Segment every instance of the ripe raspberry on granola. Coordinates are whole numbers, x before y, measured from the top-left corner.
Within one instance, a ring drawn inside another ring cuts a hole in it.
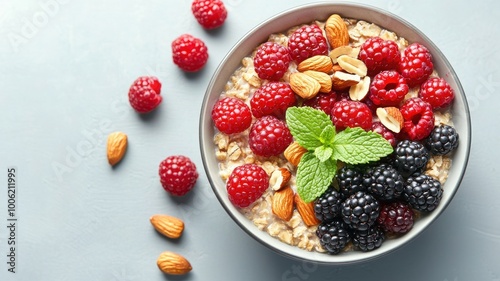
[[[226,134],[238,133],[243,131],[250,127],[252,120],[252,115],[249,107],[241,100],[237,98],[226,97],[217,101],[214,106],[211,113],[212,119],[217,129],[222,132]]]
[[[405,77],[409,86],[412,87],[416,86],[422,83],[432,74],[433,70],[432,56],[428,49],[424,46],[418,43],[413,43],[404,49],[403,55],[399,64],[399,71],[403,77]]]
[[[227,17],[227,11],[225,7],[223,2],[219,0],[194,0],[191,7],[193,15],[201,26],[206,29],[214,29],[219,27],[223,25]]]
[[[262,86],[256,90],[250,101],[251,109],[253,115],[257,118],[262,117],[266,115],[272,115],[278,118],[282,119],[285,115],[286,109],[296,104],[296,98],[294,93],[290,87],[289,84],[281,82],[272,82]]]
[[[376,105],[379,106],[398,106],[403,100],[405,96],[408,92],[409,88],[403,76],[402,76],[397,72],[393,70],[386,70],[380,72],[374,77],[370,87],[369,99]]]
[[[306,25],[299,28],[292,33],[289,38],[288,45],[292,59],[299,63],[304,60],[310,57],[317,55],[328,55],[328,46],[326,38],[323,35],[321,28],[315,24],[310,25]]]
[[[389,40],[385,40],[379,37],[371,37],[364,42],[361,47],[359,54],[359,59],[364,62],[368,70],[368,75],[374,75],[381,71],[386,70],[397,69],[399,63],[401,59],[401,54],[398,45],[393,41]]]
[[[254,64],[255,70],[258,75],[260,79],[266,79],[276,81],[280,80],[288,69],[291,59],[290,54],[288,48],[277,43],[273,42],[266,42],[258,48],[254,57]]]
[[[293,142],[293,138],[285,122],[269,115],[270,116],[265,116],[257,120],[251,127],[249,135],[249,144],[250,148],[254,154],[264,157],[276,156],[284,152],[287,147]]]
[[[434,122],[435,118],[433,113],[432,106],[428,103],[419,98],[411,98],[405,101],[404,101],[400,108],[401,113],[404,119],[403,128],[404,133],[408,136],[410,140],[422,140],[428,136],[431,132],[434,127]]]
[[[371,129],[373,116],[371,111],[366,104],[356,101],[343,100],[336,103],[333,108],[331,114],[331,118],[337,130],[342,130],[348,127],[352,128],[356,127],[360,127],[367,131]]]
[[[205,65],[209,57],[207,48],[204,42],[200,39],[188,34],[183,34],[174,40],[171,45],[172,49],[172,53],[173,61],[178,67],[187,72],[196,72],[202,69]]]
[[[235,168],[232,172],[227,181],[226,186],[229,200],[236,206],[241,208],[249,206],[251,204],[261,197],[269,185],[269,177],[263,168],[255,164],[245,164]]]
[[[151,76],[141,76],[136,79],[131,86],[128,93],[129,102],[133,109],[139,113],[147,113],[153,110],[161,103],[162,99],[160,95],[161,89],[161,84],[157,77]]]
[[[437,109],[444,108],[450,105],[454,98],[454,92],[450,85],[442,78],[434,77],[430,78],[421,85],[419,92],[419,97],[423,100],[429,103],[433,108]]]

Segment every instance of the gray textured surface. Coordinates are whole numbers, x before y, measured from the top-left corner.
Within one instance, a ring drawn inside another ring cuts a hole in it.
[[[198,117],[204,90],[219,62],[235,42],[254,26],[278,12],[310,1],[225,0],[230,15],[223,28],[214,32],[204,32],[194,20],[190,11],[190,1],[92,0],[0,0],[0,165],[1,169],[0,216],[0,280],[180,280],[434,280],[441,281],[476,280],[500,281],[500,224],[496,213],[500,193],[496,181],[499,134],[495,128],[500,120],[498,113],[500,79],[498,22],[500,7],[497,1],[399,1],[358,1],[388,10],[408,20],[437,44],[453,66],[468,96],[473,126],[473,145],[468,169],[461,187],[447,210],[429,229],[410,244],[385,257],[358,265],[330,267],[304,263],[279,256],[252,239],[235,225],[216,200],[204,175],[198,145]],[[173,154],[185,154],[196,162],[200,175],[195,191],[185,198],[172,199],[162,190],[158,180],[157,167],[161,159]],[[171,63],[170,42],[181,33],[190,33],[206,41],[211,57],[204,71],[194,75],[185,75]],[[130,84],[138,75],[156,74],[163,83],[163,103],[154,114],[144,118],[137,115],[129,107],[126,94]],[[7,272],[7,169],[10,165],[18,168],[17,247],[16,275]],[[187,257],[194,267],[193,272],[181,278],[166,277],[156,267],[156,258],[164,250],[176,251]],[[186,230],[180,241],[169,241],[155,232],[148,221],[154,213],[166,213],[185,219]],[[113,170],[107,163],[105,153],[105,137],[115,129],[129,134],[129,149],[123,162]]]

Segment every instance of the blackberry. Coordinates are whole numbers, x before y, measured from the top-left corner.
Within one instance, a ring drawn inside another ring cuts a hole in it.
[[[344,198],[346,198],[355,193],[359,191],[365,191],[366,189],[363,183],[364,179],[364,175],[363,171],[359,168],[350,166],[345,166],[340,169],[336,176],[339,188],[339,192],[341,193]]]
[[[369,192],[379,199],[382,200],[390,200],[399,198],[403,190],[404,186],[404,180],[400,173],[392,166],[387,164],[380,164],[376,166],[369,169],[366,173],[370,179],[364,182],[369,184],[366,187],[368,192]]]
[[[341,216],[344,221],[350,228],[358,230],[366,230],[372,225],[373,225],[379,215],[379,210],[380,208],[379,203],[370,193],[359,191],[349,197],[342,203],[341,210]]]
[[[379,225],[374,225],[366,230],[362,231],[359,230],[353,231],[352,236],[353,245],[362,251],[365,252],[374,250],[380,247],[385,239],[385,232],[381,229]]]
[[[394,165],[403,176],[407,177],[416,172],[421,172],[426,165],[430,157],[428,150],[420,143],[415,141],[403,140],[398,143],[394,152]]]
[[[454,150],[458,147],[459,138],[458,134],[454,128],[448,125],[439,125],[434,128],[429,136],[425,141],[425,146],[432,154],[437,155],[444,155],[449,153]]]
[[[410,206],[416,210],[424,212],[430,212],[434,210],[439,204],[442,198],[443,190],[439,181],[427,175],[423,174],[420,174],[409,177],[406,182],[403,194],[403,198],[408,202]]]
[[[385,231],[398,234],[403,234],[408,232],[412,228],[414,221],[414,213],[408,204],[401,202],[391,202],[393,203],[383,204],[381,207],[380,214],[378,218],[378,223]]]
[[[335,220],[330,222],[324,222],[319,225],[316,231],[316,235],[317,235],[320,241],[321,246],[330,254],[336,254],[340,253],[350,241],[351,239],[347,226],[340,220]]]
[[[314,201],[314,207],[315,215],[317,219],[323,222],[329,222],[337,218],[340,214],[340,208],[342,201],[342,196],[337,190],[332,187],[330,187],[327,191],[322,194],[319,198]]]

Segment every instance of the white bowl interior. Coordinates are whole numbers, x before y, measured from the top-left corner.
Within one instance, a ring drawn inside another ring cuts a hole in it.
[[[343,264],[364,261],[386,254],[398,248],[414,238],[418,235],[439,216],[451,201],[459,186],[466,168],[469,155],[471,139],[471,125],[468,107],[464,92],[455,73],[447,60],[434,44],[427,37],[406,21],[394,15],[374,7],[344,2],[338,3],[321,2],[305,5],[283,12],[260,24],[245,35],[231,50],[223,60],[214,74],[206,92],[201,111],[200,120],[200,146],[204,167],[212,187],[219,201],[228,213],[240,227],[253,237],[265,245],[282,254],[303,260],[332,264]],[[282,32],[294,26],[311,22],[315,20],[324,20],[334,12],[344,17],[369,21],[394,32],[412,42],[419,42],[427,47],[433,55],[434,66],[441,77],[445,78],[455,91],[456,95],[452,109],[454,125],[460,136],[460,145],[454,154],[453,161],[448,180],[443,187],[444,191],[442,201],[436,210],[418,220],[411,231],[400,238],[386,240],[380,248],[370,252],[353,251],[336,255],[305,251],[297,247],[288,245],[260,230],[234,207],[228,199],[225,184],[219,176],[218,162],[215,156],[215,146],[213,142],[214,128],[211,118],[211,110],[231,75],[240,65],[242,58],[250,54],[256,46],[267,40],[268,36],[273,33]]]

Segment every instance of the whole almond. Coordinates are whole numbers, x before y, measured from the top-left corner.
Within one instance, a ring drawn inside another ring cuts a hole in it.
[[[340,71],[337,71],[333,74],[332,79],[332,89],[335,90],[343,90],[348,88],[359,83],[361,80],[360,76],[359,76],[355,74],[351,74]]]
[[[176,217],[165,215],[153,215],[150,219],[150,221],[153,226],[158,232],[167,237],[175,239],[180,237],[184,229],[184,222]]]
[[[330,73],[332,70],[333,65],[332,61],[330,57],[325,55],[317,55],[312,57],[311,57],[299,63],[300,64],[296,67],[298,71],[303,72],[309,70],[318,71],[326,73]]]
[[[182,275],[186,274],[192,270],[192,267],[188,260],[182,256],[176,253],[167,251],[162,253],[161,253],[157,260],[157,265],[159,269],[163,272],[167,274],[174,275]]]
[[[332,81],[331,76],[323,72],[310,70],[308,70],[303,73],[313,78],[320,83],[321,87],[319,91],[320,92],[324,93],[328,93],[331,91],[332,85]]]
[[[296,94],[305,99],[310,99],[317,95],[321,88],[321,84],[316,80],[308,75],[303,73],[298,72],[296,73],[292,73],[289,78],[290,82],[289,83],[291,88]]]
[[[127,135],[121,132],[115,132],[108,135],[107,144],[107,156],[109,164],[113,166],[122,160],[123,157],[126,151],[127,147],[128,140],[127,139]]]
[[[377,108],[376,113],[377,116],[382,124],[387,128],[393,132],[398,133],[400,132],[402,127],[403,127],[404,119],[399,109],[395,107],[387,107],[383,108]]]
[[[297,166],[300,162],[301,157],[307,152],[307,149],[301,146],[298,142],[294,141],[288,146],[284,152],[285,159],[286,158],[292,165]]]
[[[340,46],[348,45],[350,39],[347,26],[343,19],[337,14],[334,14],[329,17],[325,23],[325,32],[326,36],[331,48],[334,49]]]
[[[294,201],[297,209],[302,218],[303,222],[308,226],[312,226],[316,225],[320,223],[320,221],[316,218],[314,210],[314,202],[305,203],[300,197],[297,193],[294,196]]]
[[[291,187],[287,186],[287,187],[275,192],[273,196],[272,203],[272,211],[276,216],[285,221],[289,221],[293,215],[294,199],[294,193]]]

